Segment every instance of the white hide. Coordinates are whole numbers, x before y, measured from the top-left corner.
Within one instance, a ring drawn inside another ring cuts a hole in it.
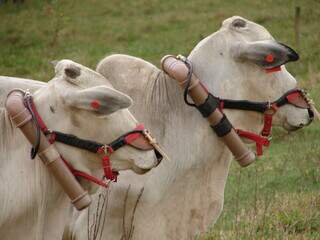
[[[1,240],[23,239],[28,240],[52,240],[61,239],[64,226],[70,210],[70,202],[66,195],[57,184],[40,159],[30,160],[30,145],[20,131],[13,126],[2,104],[0,108],[0,126],[1,130],[0,143],[0,236]],[[49,128],[99,142],[108,143],[123,134],[131,130],[136,126],[137,122],[126,108],[131,104],[132,100],[126,95],[113,89],[106,79],[101,75],[81,65],[68,60],[64,60],[59,62],[56,68],[56,77],[47,84],[5,77],[1,78],[1,86],[20,88],[28,87],[32,92],[37,88],[41,88],[34,93],[34,101],[41,116]],[[140,151],[131,147],[123,147],[111,157],[112,164],[115,170],[123,170],[132,169],[143,172],[158,165],[153,151]],[[57,148],[64,158],[76,168],[91,174],[95,173],[97,177],[102,177],[101,155],[95,154],[57,143]],[[100,109],[90,108],[91,99],[98,99],[101,103]],[[79,74],[73,75],[75,68],[80,68]],[[18,84],[8,83],[9,79],[20,83]],[[114,113],[110,115],[110,108]],[[2,88],[3,93],[7,91]],[[78,101],[80,96],[82,101]]]
[[[142,176],[126,172],[121,173],[118,183],[111,185],[108,195],[108,204],[105,225],[100,227],[103,232],[103,239],[129,239],[132,212],[142,188],[145,188],[138,204],[134,220],[134,229],[132,239],[140,240],[149,239],[161,240],[170,239],[194,239],[195,234],[204,232],[216,221],[222,211],[225,182],[227,178],[231,155],[225,147],[215,136],[207,123],[196,110],[186,106],[182,99],[182,92],[175,82],[153,65],[141,59],[122,55],[113,55],[101,61],[98,67],[98,71],[111,80],[114,86],[131,96],[135,102],[131,109],[139,119],[145,123],[165,146],[168,153],[171,158],[171,162],[164,162],[157,168]],[[220,30],[200,42],[191,53],[189,57],[194,65],[196,74],[208,87],[215,94],[222,97],[234,99],[244,99],[262,101],[276,99],[289,89],[296,87],[296,81],[283,67],[281,72],[266,74],[264,70],[252,63],[233,59],[230,50],[236,43],[269,40],[273,40],[272,36],[261,26],[240,17],[233,17],[224,21]],[[285,106],[277,113],[275,123],[284,127],[289,130],[295,129],[301,124],[305,125],[309,121],[307,111],[289,106]],[[262,123],[262,116],[257,113],[238,111],[225,111],[234,126],[257,132],[261,131]],[[87,239],[87,224],[88,214],[85,210],[80,215],[76,214],[66,233],[65,239]],[[93,205],[90,209],[91,216],[95,214]],[[98,193],[95,197],[97,203]]]
[[[131,96],[134,100],[134,104],[131,109],[139,120],[143,121],[157,136],[166,149],[171,159],[144,176],[134,176],[130,173],[121,174],[118,184],[109,191],[109,203],[107,209],[106,222],[103,228],[103,239],[133,239],[137,240],[192,239],[198,234],[205,232],[218,218],[223,208],[224,189],[232,156],[226,147],[219,141],[210,128],[207,122],[196,110],[186,106],[182,99],[182,91],[175,81],[171,79],[153,65],[141,59],[123,55],[113,55],[102,60],[96,70],[109,79],[119,89]],[[262,101],[275,100],[288,90],[296,87],[296,80],[282,67],[280,72],[267,74],[264,69],[248,61],[240,61],[233,59],[230,49],[236,41],[250,41],[273,40],[272,36],[261,26],[239,17],[234,17],[224,21],[220,30],[200,42],[192,51],[189,57],[194,66],[194,72],[208,87],[217,96],[234,99]],[[259,133],[262,127],[262,115],[257,113],[238,111],[225,111],[234,126]],[[276,116],[276,123],[290,129],[309,122],[307,111],[290,106],[284,106]],[[84,211],[73,226],[73,239],[82,240],[87,239],[87,213]],[[132,236],[130,234],[132,211],[142,187],[144,189],[142,197],[138,203],[138,207],[133,221],[134,229]],[[237,19],[242,19],[246,24],[243,29],[231,24]]]

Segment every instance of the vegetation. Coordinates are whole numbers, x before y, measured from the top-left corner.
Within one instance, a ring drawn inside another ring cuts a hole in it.
[[[159,65],[159,61],[164,54],[187,54],[199,40],[217,30],[224,19],[233,15],[241,15],[266,27],[276,39],[298,49],[301,59],[298,63],[287,64],[290,71],[299,81],[299,85],[310,90],[316,102],[320,103],[319,91],[320,87],[320,32],[319,28],[320,2],[316,0],[244,0],[240,1],[204,0],[199,1],[183,0],[166,1],[156,0],[112,1],[95,0],[79,1],[73,0],[27,0],[24,4],[0,3],[0,74],[36,79],[46,81],[53,76],[53,69],[49,62],[56,59],[69,58],[93,68],[106,55],[113,53],[124,53],[140,57]],[[226,188],[224,210],[219,220],[206,236],[198,237],[202,240],[222,239],[320,239],[320,125],[315,123],[303,130],[289,134],[280,129],[275,131],[272,145],[264,157],[247,169],[242,169],[236,164],[232,165]],[[294,15],[296,6],[301,6],[300,33],[300,45],[295,42]]]

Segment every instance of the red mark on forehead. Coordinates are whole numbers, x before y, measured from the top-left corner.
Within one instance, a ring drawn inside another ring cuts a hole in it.
[[[272,54],[268,54],[265,58],[265,61],[269,63],[272,63],[274,60],[274,56]]]
[[[100,102],[97,100],[93,100],[90,105],[91,105],[91,107],[95,109],[99,109],[100,107]]]

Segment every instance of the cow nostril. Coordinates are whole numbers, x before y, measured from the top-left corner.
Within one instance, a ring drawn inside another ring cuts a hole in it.
[[[156,149],[154,150],[156,161],[157,159],[157,165],[159,165],[163,159],[163,157],[161,153],[159,153]]]
[[[308,111],[309,119],[309,123],[311,123],[314,118],[314,113],[309,107]]]
[[[302,123],[300,123],[299,126],[299,127],[303,128],[301,127],[304,127],[304,124]]]

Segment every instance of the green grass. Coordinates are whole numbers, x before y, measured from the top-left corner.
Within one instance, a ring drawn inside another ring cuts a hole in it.
[[[99,60],[110,53],[125,53],[143,58],[157,65],[164,54],[187,54],[199,40],[217,30],[224,19],[233,15],[240,15],[263,25],[271,32],[276,39],[296,48],[294,33],[294,7],[301,6],[301,37],[299,49],[301,60],[297,63],[288,64],[289,71],[299,80],[300,85],[309,89],[316,102],[320,103],[319,93],[320,89],[320,2],[316,0],[295,1],[291,0],[248,0],[238,1],[208,0],[195,1],[179,0],[170,1],[152,0],[134,0],[130,1],[110,0],[65,1],[49,0],[26,0],[26,4],[20,6],[11,4],[0,5],[0,75],[18,76],[46,81],[53,77],[53,69],[49,62],[56,59],[70,58],[94,69]],[[202,240],[222,239],[320,239],[320,124],[314,124],[303,130],[289,134],[280,129],[275,131],[273,144],[265,156],[252,166],[240,170],[236,163],[232,165],[226,188],[224,211],[217,223],[206,236],[198,238]]]
[[[222,215],[208,236],[201,240],[218,239],[320,239],[320,162],[319,125],[289,135],[283,132],[278,130],[271,148],[262,159],[247,169],[241,169],[234,163],[229,176],[225,197],[225,207]]]

